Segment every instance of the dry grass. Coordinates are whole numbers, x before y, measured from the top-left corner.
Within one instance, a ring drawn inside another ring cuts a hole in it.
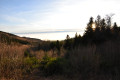
[[[66,66],[65,71],[66,73],[61,74],[63,75],[54,75],[46,77],[38,70],[29,75],[25,75],[26,71],[30,66],[25,63],[24,60],[24,52],[31,47],[28,45],[8,45],[0,43],[0,80],[22,80],[27,76],[26,80],[119,80],[120,78],[120,56],[120,43],[118,42],[114,42],[108,41],[110,42],[106,42],[100,45],[78,46],[80,47],[67,51],[67,52],[63,49],[60,50],[62,57],[63,57],[66,52],[66,56],[65,58],[68,62],[69,64]],[[57,53],[59,52],[56,50],[52,50],[46,51],[41,50],[37,51],[31,51],[29,52],[36,56],[37,59],[41,60],[46,54],[51,57],[58,57]],[[39,73],[36,73],[37,72]],[[41,75],[38,75],[39,74]],[[65,75],[67,76],[64,76]]]
[[[9,79],[10,80],[10,79],[13,80],[20,80],[23,76],[24,68],[23,70],[24,61],[23,63],[24,51],[28,48],[30,47],[26,45],[17,46],[19,45],[7,45],[0,43],[0,79],[3,80]]]
[[[52,52],[54,51],[52,50],[47,51],[41,50],[32,52],[34,55],[35,53],[35,55],[37,59],[41,59],[46,55],[50,56],[48,57],[53,57],[54,56],[55,57],[56,56],[56,52]]]
[[[82,80],[86,79],[89,80],[110,80],[108,79],[113,80],[119,80],[120,78],[120,43],[118,42],[114,42],[108,41],[110,42],[106,42],[100,45],[95,45],[83,46],[79,46],[78,48],[68,51],[68,54],[67,52],[66,56],[70,64],[70,69],[68,70],[70,74],[76,75],[79,74],[82,76]]]
[[[100,55],[98,54],[96,54],[96,46],[94,45],[95,46],[91,46],[83,47],[85,46],[80,46],[77,48],[70,51],[66,54],[66,58],[67,56],[70,63],[70,65],[72,69],[70,70],[74,70],[72,72],[74,73],[72,74],[77,73],[82,73],[87,72],[91,70],[95,70],[96,71],[97,70],[99,66],[100,60],[99,61]]]
[[[30,49],[31,46],[29,45],[23,45],[13,44],[9,45],[1,43],[0,44],[0,80],[23,80],[23,78],[28,77],[29,77],[30,73],[29,74],[25,74],[28,72],[32,65],[30,64],[29,66],[29,60],[28,63],[24,61],[29,59],[26,58],[25,60],[24,53],[25,51],[29,49]],[[57,51],[49,50],[51,51],[42,51],[44,50],[35,51],[29,50],[28,52],[32,54],[33,56],[34,54],[36,58],[40,60],[47,54],[48,56],[53,57],[53,56],[56,57]]]

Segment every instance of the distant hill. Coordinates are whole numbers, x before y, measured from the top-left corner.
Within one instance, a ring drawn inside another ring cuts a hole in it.
[[[13,44],[11,43],[18,44],[31,44],[33,42],[40,42],[42,40],[37,39],[24,37],[20,37],[16,35],[9,33],[1,31],[0,32],[0,43]]]
[[[34,38],[26,37],[20,37],[23,38],[31,42],[41,42],[42,40]]]

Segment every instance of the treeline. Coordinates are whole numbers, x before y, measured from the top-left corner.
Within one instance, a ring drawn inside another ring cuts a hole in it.
[[[116,41],[120,40],[120,28],[115,21],[112,25],[112,15],[108,15],[104,18],[101,18],[101,17],[99,14],[95,20],[94,21],[93,17],[90,18],[86,28],[82,37],[81,35],[76,33],[74,38],[70,38],[70,37],[71,36],[67,35],[65,40],[61,41],[57,40],[58,41],[45,41],[39,44],[37,44],[39,45],[35,48],[39,50],[41,49],[47,51],[53,49],[51,50],[56,50],[60,51],[61,48],[69,50],[70,49],[72,49],[82,45],[83,46],[90,45],[94,45],[92,44],[98,45],[108,41]]]
[[[79,35],[76,33],[74,38],[73,39],[68,36],[70,35],[67,35],[64,46],[64,48],[68,49],[76,47],[80,45],[84,45],[95,44],[100,44],[105,42],[106,41],[110,41],[119,40],[120,38],[120,26],[119,28],[116,22],[114,22],[113,26],[112,23],[112,16],[108,16],[108,14],[106,17],[102,19],[101,16],[98,15],[95,21],[94,22],[93,17],[91,17],[88,23],[85,31],[83,35],[84,36]]]

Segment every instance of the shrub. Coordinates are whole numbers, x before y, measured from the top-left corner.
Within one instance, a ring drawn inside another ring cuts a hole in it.
[[[61,74],[65,72],[66,64],[66,60],[63,58],[52,58],[45,56],[41,62],[40,65],[40,70],[42,70],[46,76],[57,74]]]
[[[27,67],[26,70],[27,73],[31,73],[34,68],[38,68],[39,66],[39,60],[34,57],[28,57],[24,58],[24,65],[25,63],[24,67]]]
[[[32,55],[29,51],[25,51],[24,53],[24,57],[33,57],[33,53]]]

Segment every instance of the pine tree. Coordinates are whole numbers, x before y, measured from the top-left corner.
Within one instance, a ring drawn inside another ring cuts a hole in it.
[[[87,42],[91,42],[93,38],[94,32],[92,26],[92,25],[94,22],[93,21],[93,17],[91,17],[88,24],[87,25],[84,35],[83,35],[85,43],[87,40]]]
[[[115,37],[117,37],[119,34],[119,29],[116,22],[115,22],[112,29],[113,35]]]
[[[70,49],[71,47],[71,45],[72,43],[70,38],[68,34],[66,37],[66,38],[64,46],[65,49]]]

